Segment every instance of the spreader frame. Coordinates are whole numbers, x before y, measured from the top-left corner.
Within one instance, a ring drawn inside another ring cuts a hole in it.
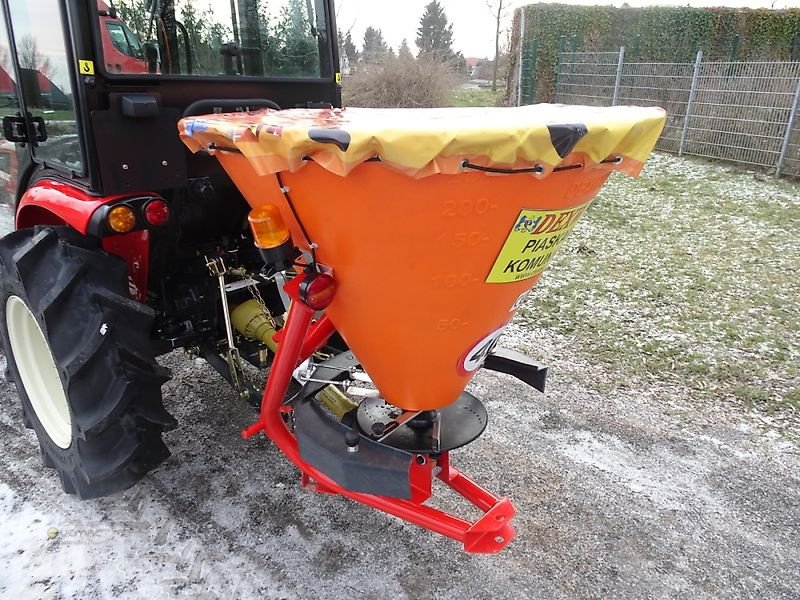
[[[296,437],[287,423],[291,422],[292,407],[283,403],[294,369],[322,347],[335,329],[325,314],[315,320],[315,311],[301,301],[299,295],[300,286],[308,275],[304,273],[294,278],[283,287],[292,301],[262,398],[259,418],[255,423],[242,431],[242,436],[247,439],[264,432],[301,472],[301,485],[317,492],[340,495],[390,514],[421,527],[461,542],[465,551],[473,553],[496,553],[503,549],[516,535],[510,521],[517,513],[509,498],[496,496],[463,474],[450,464],[449,453],[426,459],[424,463],[413,465],[408,474],[415,490],[429,490],[433,475],[485,514],[473,522],[424,504],[430,493],[413,494],[411,501],[350,491],[344,488],[302,458]]]

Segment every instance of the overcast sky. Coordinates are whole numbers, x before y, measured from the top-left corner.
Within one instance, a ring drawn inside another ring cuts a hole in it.
[[[364,30],[369,26],[380,28],[388,44],[397,49],[405,37],[414,53],[416,53],[415,41],[417,28],[425,6],[430,0],[336,0],[338,27],[344,32],[350,30],[357,47],[362,46]],[[492,15],[486,3],[496,4],[497,0],[439,0],[453,26],[456,49],[462,51],[465,56],[489,57],[494,55],[494,28]],[[690,0],[658,0],[627,0],[628,5],[635,6],[671,5],[714,6],[765,8],[800,8],[800,0]],[[600,4],[621,6],[625,0],[570,0],[562,2],[548,0],[555,3],[590,5]],[[505,0],[512,9],[532,2],[523,0]],[[505,30],[510,26],[511,14],[510,9],[504,22]]]

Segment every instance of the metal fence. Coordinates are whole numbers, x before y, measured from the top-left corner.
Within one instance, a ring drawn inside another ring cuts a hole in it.
[[[624,48],[617,52],[561,52],[557,74],[556,101],[561,103],[599,105],[656,105],[666,109],[668,117],[666,127],[657,145],[659,149],[773,169],[776,173],[800,176],[800,119],[797,114],[800,101],[800,62],[704,62],[699,51],[695,63],[662,63],[626,62]]]

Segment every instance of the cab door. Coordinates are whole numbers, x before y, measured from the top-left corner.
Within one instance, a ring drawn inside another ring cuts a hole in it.
[[[0,139],[0,237],[14,230],[14,217],[18,191],[19,175],[30,160],[30,153],[27,146],[10,141],[3,135]],[[21,116],[19,89],[11,44],[9,39],[8,28],[4,6],[0,2],[0,121],[5,117],[17,118]]]
[[[2,114],[4,143],[16,142],[16,178],[22,172],[20,162],[31,159],[39,166],[73,179],[85,173],[85,160],[77,123],[74,87],[75,70],[65,35],[65,23],[63,2],[56,0],[7,0],[3,5],[5,27],[0,35],[0,45],[8,58],[4,67],[7,77],[0,73],[0,80],[12,80],[5,86],[14,92]]]

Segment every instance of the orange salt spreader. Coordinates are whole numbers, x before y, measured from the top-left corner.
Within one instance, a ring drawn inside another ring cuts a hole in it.
[[[516,512],[508,499],[497,497],[453,468],[448,452],[477,438],[486,427],[486,408],[464,388],[481,366],[514,375],[543,392],[546,370],[520,354],[501,348],[497,343],[503,329],[613,170],[637,176],[663,128],[666,113],[658,108],[538,105],[514,108],[437,109],[303,109],[200,116],[184,119],[179,126],[182,139],[193,150],[214,153],[253,209],[250,219],[255,244],[261,249],[269,275],[286,279],[284,290],[291,302],[285,324],[275,336],[277,349],[264,392],[259,420],[242,433],[246,437],[265,432],[302,471],[304,483],[324,492],[341,494],[462,542],[467,551],[489,553],[501,550],[516,535],[509,522]],[[435,476],[483,511],[480,518],[472,522],[427,506]],[[336,332],[347,346],[336,356],[319,356],[319,348]],[[302,393],[284,401],[292,375],[304,384]]]

